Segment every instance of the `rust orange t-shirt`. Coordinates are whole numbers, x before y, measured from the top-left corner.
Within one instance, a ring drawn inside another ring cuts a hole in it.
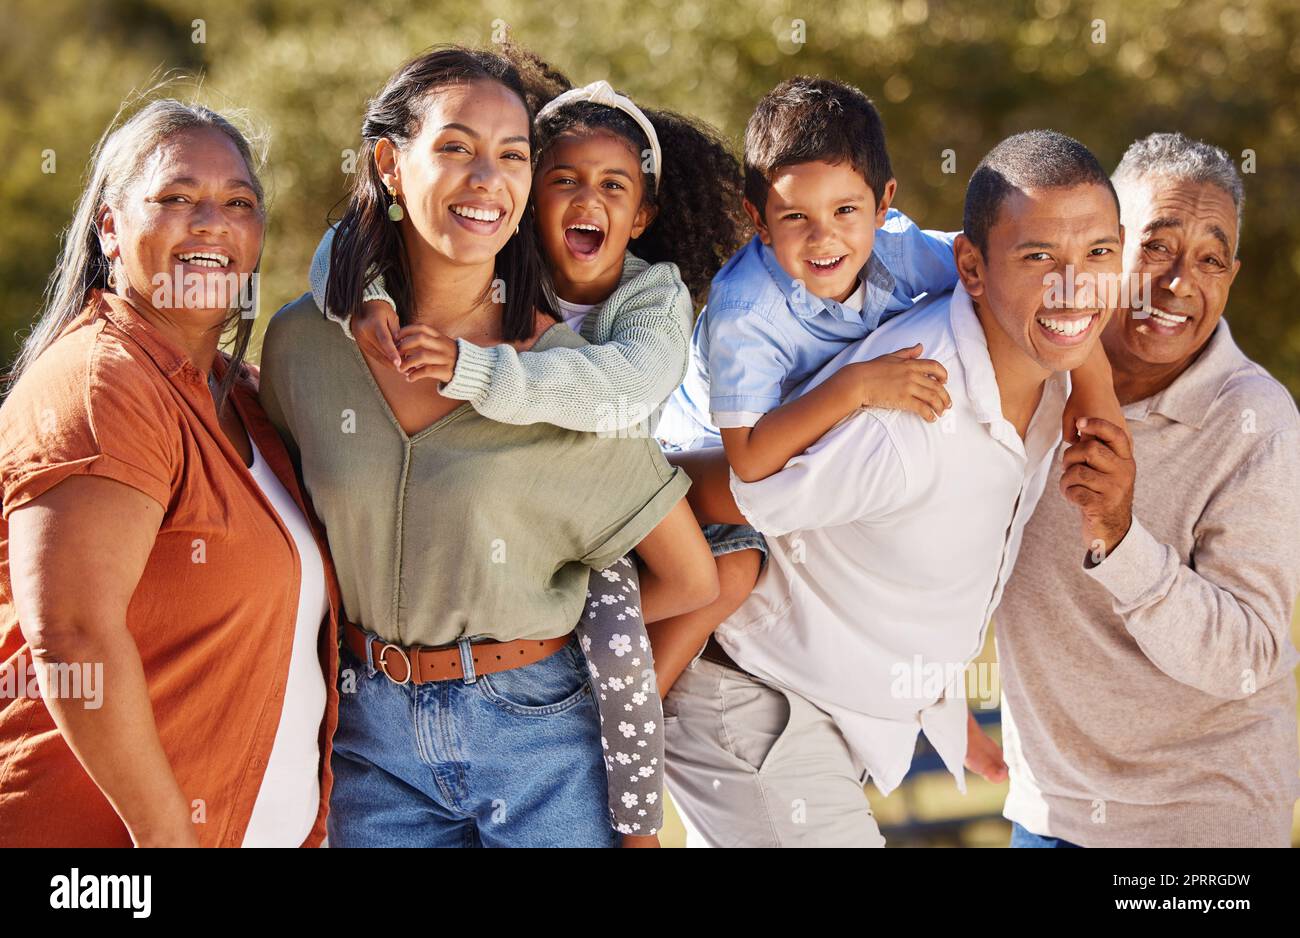
[[[64,740],[35,686],[35,670],[16,615],[9,572],[9,518],[14,511],[71,475],[98,475],[125,483],[157,501],[166,511],[152,551],[128,607],[126,624],[140,652],[160,740],[181,789],[190,801],[202,846],[240,846],[278,729],[296,620],[301,566],[292,536],[221,429],[206,379],[181,350],[123,299],[97,290],[85,310],[23,375],[0,410],[0,669],[0,744],[0,846],[131,846],[127,829]],[[323,558],[330,612],[322,623],[318,649],[327,689],[327,707],[320,729],[321,795],[316,823],[304,847],[322,843],[330,789],[329,753],[337,715],[336,682],[339,593],[323,530],[305,501],[284,445],[257,402],[256,371],[250,367],[232,391],[233,406],[271,468],[308,518]],[[220,381],[229,359],[220,353],[213,370]],[[104,674],[100,693],[112,694],[113,674]]]

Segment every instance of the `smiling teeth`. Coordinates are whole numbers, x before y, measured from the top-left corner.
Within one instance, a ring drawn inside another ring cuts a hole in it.
[[[1086,330],[1092,321],[1092,317],[1066,320],[1058,320],[1038,317],[1036,321],[1054,333],[1068,337],[1077,336]]]
[[[1150,308],[1146,311],[1151,318],[1155,319],[1163,325],[1174,326],[1181,324],[1189,320],[1190,316],[1182,316],[1154,308]]]
[[[601,230],[598,226],[581,223],[568,226],[568,230],[577,230],[590,231],[599,233]]]
[[[457,206],[453,205],[450,210],[457,214],[474,220],[486,222],[494,222],[503,215],[501,209],[490,210],[480,209],[464,206]]]
[[[810,259],[809,261],[813,266],[820,267],[829,267],[833,266],[843,259],[843,256],[839,256],[831,259]]]
[[[230,262],[229,257],[223,254],[205,252],[182,253],[177,255],[183,262],[190,263],[197,266],[220,268],[228,266]]]

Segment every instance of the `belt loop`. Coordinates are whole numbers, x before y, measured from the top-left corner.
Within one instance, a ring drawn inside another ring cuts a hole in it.
[[[463,677],[463,682],[467,684],[472,684],[476,682],[477,678],[474,666],[472,649],[469,637],[463,637],[458,640],[458,645],[460,652]]]
[[[376,634],[367,630],[362,630],[365,637],[365,653],[364,660],[367,670],[367,678],[373,678],[376,674],[378,669],[375,667],[373,656],[373,646],[375,642],[379,640]]]

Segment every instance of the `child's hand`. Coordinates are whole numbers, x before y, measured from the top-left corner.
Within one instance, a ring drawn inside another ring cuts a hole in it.
[[[399,328],[399,321],[395,311],[391,305],[381,300],[368,300],[363,303],[360,313],[353,318],[352,333],[360,348],[374,357],[391,362],[394,366],[400,370],[402,362],[396,346],[396,339]]]
[[[839,374],[848,373],[846,380],[853,382],[859,406],[869,406],[912,411],[931,423],[936,420],[953,404],[944,386],[948,378],[947,370],[937,361],[918,358],[923,349],[919,344],[864,362],[850,364],[840,369]]]
[[[661,846],[657,835],[629,835],[625,834],[621,836],[621,846],[624,848],[658,848]]]
[[[399,367],[409,382],[428,378],[444,383],[452,381],[458,354],[457,343],[430,326],[422,324],[412,324],[397,330],[396,347],[401,356]]]
[[[1008,775],[1008,771],[1001,748],[983,729],[978,723],[973,714],[968,712],[968,731],[967,754],[965,760],[965,768],[994,783],[1006,782]]]

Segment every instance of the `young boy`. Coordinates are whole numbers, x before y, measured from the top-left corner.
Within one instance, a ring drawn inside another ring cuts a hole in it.
[[[922,230],[891,206],[896,190],[880,116],[867,96],[852,86],[820,78],[796,77],[779,84],[760,101],[747,126],[745,141],[745,208],[759,233],[718,272],[693,333],[691,362],[684,383],[666,404],[655,434],[671,453],[723,447],[730,470],[747,483],[773,474],[861,406],[909,409],[934,422],[950,405],[943,365],[923,358],[920,345],[846,367],[807,394],[782,404],[791,393],[843,348],[912,306],[919,295],[951,289],[957,280],[952,244],[956,235]],[[715,627],[737,609],[754,586],[766,552],[762,535],[745,525],[709,525],[704,529],[717,560],[722,593],[710,607],[651,626],[660,691],[665,694]],[[688,454],[669,457],[695,474],[698,464]]]

